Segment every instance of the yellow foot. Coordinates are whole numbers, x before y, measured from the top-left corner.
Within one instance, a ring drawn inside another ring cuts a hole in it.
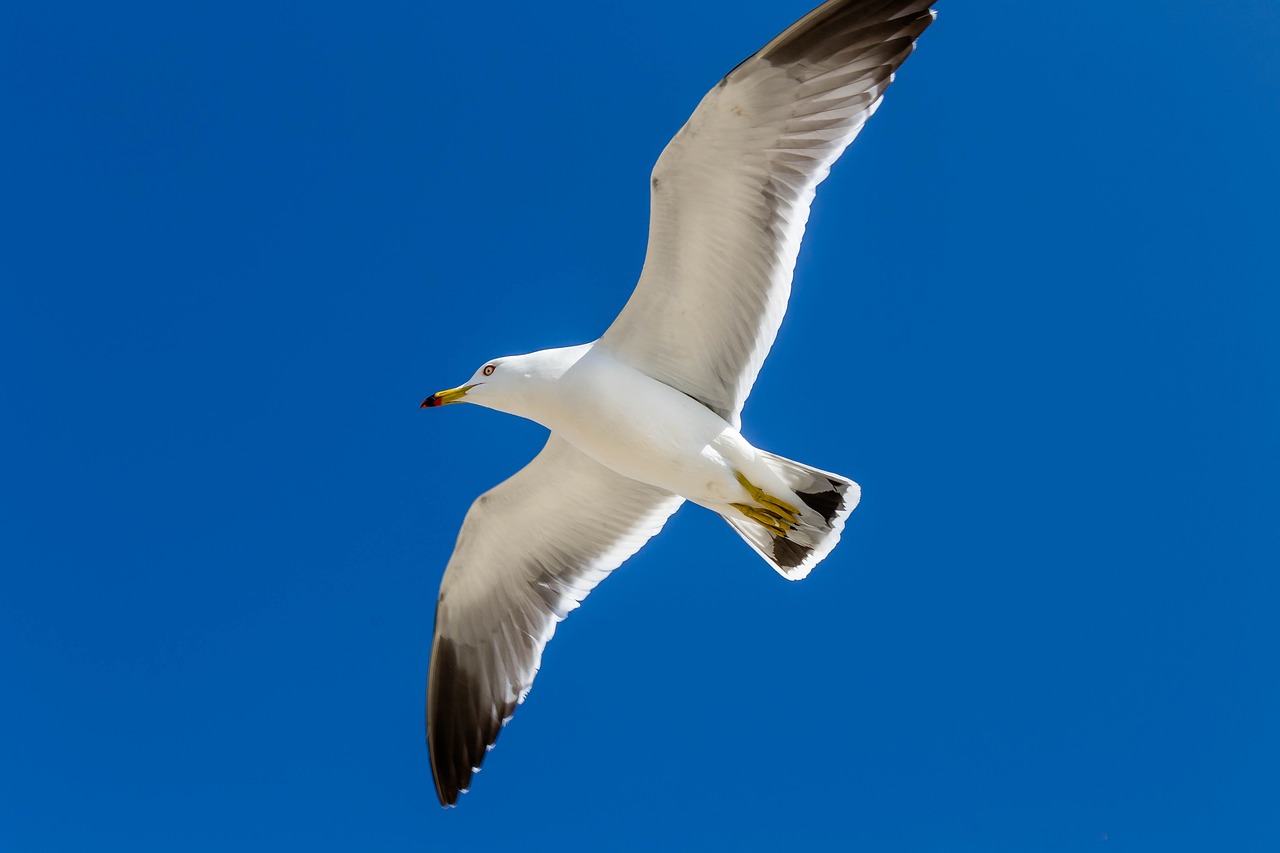
[[[768,494],[753,484],[740,472],[735,472],[735,477],[752,498],[766,510],[786,520],[789,526],[794,526],[798,519],[798,508],[792,505]]]
[[[794,520],[788,521],[782,518],[777,514],[768,509],[732,502],[731,506],[750,519],[762,525],[775,536],[784,537],[794,525]]]

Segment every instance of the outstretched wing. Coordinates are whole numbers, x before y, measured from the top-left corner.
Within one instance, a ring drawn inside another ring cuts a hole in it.
[[[609,573],[638,550],[682,503],[683,498],[622,476],[596,462],[553,434],[541,452],[521,471],[477,499],[466,516],[440,588],[427,689],[426,731],[434,780],[442,806],[454,804],[516,707],[526,696],[539,667],[542,651],[558,624]]]
[[[650,231],[646,259],[635,293],[600,341],[629,364],[699,400],[735,424],[785,313],[796,259],[815,189],[873,112],[917,38],[933,20],[932,0],[831,0],[801,19],[732,71],[705,96],[689,120],[664,149],[652,173]]]

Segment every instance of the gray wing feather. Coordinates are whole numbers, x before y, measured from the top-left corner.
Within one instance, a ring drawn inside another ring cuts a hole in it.
[[[475,501],[466,517],[440,587],[427,691],[426,728],[433,775],[441,805],[454,804],[534,680],[544,648],[558,624],[605,576],[638,550],[682,503],[682,498],[622,476],[592,460],[553,434],[542,451],[522,470]]]
[[[934,16],[928,0],[831,0],[801,19],[736,68],[705,96],[689,120],[665,148],[652,173],[650,235],[645,263],[635,293],[600,341],[626,362],[693,397],[735,424],[785,313],[793,270],[815,189],[876,108],[899,67]]]

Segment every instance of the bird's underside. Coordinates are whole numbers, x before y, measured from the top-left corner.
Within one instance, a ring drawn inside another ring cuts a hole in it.
[[[931,0],[830,0],[788,28],[716,84],[665,149],[652,172],[649,245],[638,285],[621,313],[595,345],[619,361],[693,398],[733,427],[785,313],[795,261],[816,186],[869,118],[916,40],[932,21]],[[454,805],[530,686],[557,623],[612,571],[639,549],[683,502],[682,496],[619,474],[553,433],[543,450],[526,467],[473,502],[440,586],[427,690],[427,738],[437,793],[443,806]],[[838,534],[844,516],[857,503],[856,483],[764,453],[788,486],[786,495],[745,480],[742,501],[729,504],[734,529],[781,572],[778,540],[791,542],[802,519]],[[793,563],[805,573],[827,552],[812,549]]]

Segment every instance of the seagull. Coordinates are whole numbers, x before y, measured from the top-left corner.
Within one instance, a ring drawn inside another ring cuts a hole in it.
[[[931,0],[828,0],[782,32],[712,87],[657,160],[651,176],[651,214],[646,258],[634,292],[612,325],[593,343],[487,360],[465,384],[427,397],[423,409],[465,402],[524,417],[551,430],[544,448],[522,470],[473,501],[440,585],[427,687],[426,734],[436,792],[443,807],[454,806],[531,686],[556,625],[609,574],[642,547],[686,500],[719,514],[775,571],[791,581],[804,578],[834,547],[861,491],[853,480],[754,448],[740,433],[740,412],[779,329],[789,296],[793,271],[815,189],[877,108],[896,71],[935,16]]]

